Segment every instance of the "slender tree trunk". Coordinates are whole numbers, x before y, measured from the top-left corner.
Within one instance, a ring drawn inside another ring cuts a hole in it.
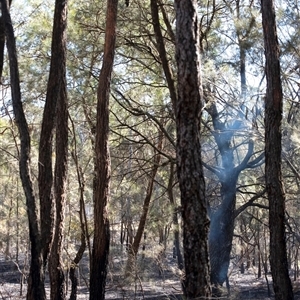
[[[67,14],[67,1],[63,0],[56,0],[53,23],[50,74],[49,75],[40,142],[39,163],[39,187],[41,211],[41,222],[44,265],[45,267],[47,262],[49,251],[51,251],[49,261],[50,289],[51,287],[50,295],[51,299],[65,299],[64,275],[61,256],[62,250],[63,228],[65,197],[65,190],[67,171],[68,128],[67,94],[66,87],[66,36]],[[55,128],[56,130],[56,146],[55,150],[56,156],[54,175],[54,182],[52,172],[52,155],[53,133]]]
[[[177,134],[177,160],[179,184],[181,193],[181,203],[183,226],[183,240],[185,267],[185,278],[183,284],[184,295],[189,299],[198,298],[209,298],[211,294],[209,273],[210,273],[208,254],[208,239],[209,219],[207,213],[207,202],[205,196],[205,184],[202,165],[200,137],[201,111],[201,90],[200,59],[199,36],[199,24],[197,16],[197,0],[175,0],[176,18],[176,55],[178,71],[177,77],[178,83],[178,101],[175,109]]]
[[[126,268],[126,272],[131,271],[132,266],[135,266],[134,261],[136,258],[140,245],[143,235],[147,219],[149,208],[150,203],[152,196],[155,179],[159,166],[161,155],[160,157],[160,153],[156,153],[154,157],[153,168],[151,172],[146,191],[146,196],[144,200],[142,212],[139,223],[137,231],[134,237],[133,243],[129,247],[128,260]],[[163,136],[161,132],[160,134],[157,148],[160,152],[162,148],[162,142]]]
[[[0,20],[0,84],[2,84],[2,78],[4,63],[5,45],[5,27],[4,20],[1,15]],[[9,0],[9,5],[8,9],[10,8],[12,0]]]
[[[85,211],[85,203],[84,199],[85,185],[84,175],[79,165],[78,158],[77,148],[77,144],[75,136],[75,128],[74,123],[71,118],[72,129],[74,137],[73,140],[74,141],[73,145],[74,149],[72,152],[72,157],[74,161],[76,168],[77,177],[79,189],[79,203],[80,209],[79,214],[81,233],[81,243],[79,248],[71,264],[69,271],[69,276],[71,283],[71,292],[69,300],[76,300],[77,298],[78,282],[78,278],[76,274],[76,270],[78,269],[78,265],[82,258],[86,249],[87,244],[89,240],[89,236],[87,226],[87,221]]]
[[[279,50],[276,25],[274,5],[272,0],[262,0],[262,18],[264,37],[266,64],[266,71],[267,89],[265,103],[265,159],[266,157],[265,167],[266,185],[269,202],[269,217],[270,239],[270,261],[275,297],[276,300],[294,299],[292,286],[288,271],[288,265],[286,248],[285,225],[285,198],[282,180],[281,161],[281,141],[282,103],[282,91],[279,56]]]
[[[31,144],[28,126],[25,116],[21,100],[20,83],[17,57],[16,46],[12,22],[9,12],[6,0],[0,0],[3,21],[5,26],[5,30],[7,42],[7,46],[9,61],[11,84],[12,102],[16,123],[18,127],[21,144],[19,163],[20,175],[25,195],[29,226],[29,234],[31,245],[31,258],[30,271],[28,281],[28,287],[27,300],[33,300],[37,299],[42,300],[46,299],[44,284],[44,276],[40,240],[40,232],[36,206],[31,177],[30,172],[30,150]]]
[[[158,6],[157,0],[151,0],[151,6],[152,24],[154,29],[157,46],[157,50],[158,50],[162,65],[166,79],[168,87],[170,94],[171,101],[174,109],[177,101],[177,98],[175,84],[172,72],[171,73],[171,68],[168,61],[167,53],[165,47],[163,35],[161,31],[161,27],[160,22]]]
[[[105,284],[106,280],[110,237],[107,207],[109,197],[110,175],[110,158],[108,145],[109,123],[109,99],[111,76],[113,66],[115,50],[117,12],[118,0],[108,0],[107,4],[105,37],[104,54],[101,72],[100,73],[97,95],[97,116],[96,127],[95,158],[96,162],[95,169],[94,204],[94,235],[92,255],[90,279],[90,300],[101,300],[105,298]]]
[[[171,163],[170,168],[169,180],[167,190],[168,195],[170,202],[173,207],[173,223],[174,229],[173,227],[174,237],[174,245],[176,253],[178,269],[183,270],[184,266],[184,263],[180,247],[180,234],[179,229],[178,210],[177,205],[174,198],[173,194],[174,174],[174,165],[175,164]]]
[[[66,83],[61,91],[61,96],[57,108],[56,133],[56,158],[55,169],[54,192],[56,209],[55,210],[56,216],[55,221],[54,236],[49,259],[49,270],[51,289],[51,300],[60,300],[65,299],[65,282],[62,258],[63,243],[65,203],[67,171],[68,133],[68,113],[67,106]],[[62,81],[66,82],[65,77]]]
[[[65,81],[64,77],[65,73],[66,58],[65,52],[66,44],[67,1],[56,0],[53,24],[50,71],[48,81],[46,99],[43,116],[39,148],[39,173],[38,178],[39,188],[41,223],[41,233],[44,263],[44,267],[46,266],[53,236],[55,218],[54,211],[54,196],[52,192],[53,182],[52,154],[53,134],[55,127],[58,101],[66,101],[61,97],[65,97],[60,89],[64,89]]]

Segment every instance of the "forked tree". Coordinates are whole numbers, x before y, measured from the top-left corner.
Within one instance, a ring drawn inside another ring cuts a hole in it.
[[[52,257],[50,267],[51,299],[64,299],[64,281],[61,264],[63,211],[67,165],[67,144],[68,138],[66,80],[65,74],[66,58],[66,39],[67,1],[61,0],[56,0],[53,24],[52,45],[52,52],[49,78],[40,139],[39,158],[39,174],[38,179],[41,213],[39,218],[36,201],[30,169],[31,140],[28,126],[21,99],[20,82],[15,37],[7,1],[1,1],[2,20],[4,24],[9,61],[10,79],[13,109],[21,143],[19,162],[20,176],[25,194],[29,228],[29,234],[31,246],[31,259],[28,283],[27,299],[46,299],[44,283],[46,266],[51,247],[53,245]],[[53,181],[52,166],[53,133],[56,128],[56,150],[55,181]],[[53,231],[56,237],[52,245]],[[56,204],[56,217],[53,213]]]

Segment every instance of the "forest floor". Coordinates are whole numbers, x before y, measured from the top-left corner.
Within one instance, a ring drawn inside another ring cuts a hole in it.
[[[106,299],[115,300],[127,299],[134,300],[146,299],[151,300],[183,299],[181,290],[180,279],[180,273],[176,265],[176,260],[172,257],[171,253],[162,259],[158,256],[152,257],[142,256],[134,269],[134,274],[124,276],[127,262],[115,253],[110,257],[109,269],[106,288]],[[242,275],[237,268],[231,269],[229,280],[231,288],[229,297],[225,287],[223,292],[223,296],[215,299],[230,299],[234,300],[253,299],[261,300],[274,299],[274,294],[272,289],[271,276],[269,275],[258,278],[254,268],[247,269]],[[26,276],[28,271],[28,267],[24,262],[17,264],[12,260],[5,260],[3,255],[0,254],[0,300],[26,299]],[[78,300],[88,299],[88,290],[87,286],[88,278],[88,265],[87,259],[83,261],[78,270],[79,283],[78,294]],[[300,282],[296,281],[294,285],[295,299],[300,300]],[[48,279],[46,282],[47,293],[49,284]],[[68,290],[70,290],[70,281],[69,284]]]

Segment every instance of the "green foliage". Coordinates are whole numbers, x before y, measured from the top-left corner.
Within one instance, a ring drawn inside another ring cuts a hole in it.
[[[159,134],[163,133],[162,159],[157,174],[145,231],[154,239],[159,240],[161,230],[172,231],[172,211],[178,208],[179,194],[175,174],[173,188],[176,203],[172,206],[167,192],[170,174],[170,164],[175,162],[176,130],[174,120],[174,113],[153,29],[151,14],[148,1],[132,0],[128,9],[123,2],[119,4],[119,12],[116,59],[113,74],[110,107],[110,148],[112,165],[110,215],[118,235],[125,216],[132,220],[133,231],[135,231],[140,217],[150,172],[153,167],[153,158],[156,152]],[[210,167],[220,168],[221,159],[214,138],[213,120],[207,110],[215,103],[222,122],[228,127],[237,120],[242,121],[244,125],[234,132],[231,144],[234,154],[234,166],[240,164],[247,152],[249,139],[254,141],[254,158],[264,149],[264,134],[263,113],[265,86],[261,20],[258,3],[242,1],[237,4],[221,1],[199,3],[200,29],[202,33],[202,65],[204,100],[202,138],[203,160]],[[86,207],[89,235],[93,232],[94,133],[98,76],[102,63],[105,22],[105,1],[69,1],[68,21],[68,54],[67,69],[70,127],[68,198],[65,243],[74,250],[81,237],[79,217],[79,187],[77,170],[81,170],[81,179],[84,184],[84,198]],[[53,3],[39,0],[13,1],[12,12],[17,41],[22,97],[32,136],[32,173],[36,179],[38,166],[37,156],[41,121],[46,91],[51,50]],[[299,50],[299,11],[293,1],[285,1],[277,7],[281,51],[282,75],[285,100],[283,130],[284,147],[283,154],[283,179],[285,183],[287,202],[287,209],[291,219],[291,237],[299,222],[299,138],[298,124],[299,114]],[[0,141],[0,239],[5,243],[9,232],[12,245],[16,245],[17,236],[25,246],[27,239],[26,210],[24,204],[24,197],[18,177],[18,136],[10,109],[10,92],[4,88],[9,85],[8,66],[6,62],[3,78],[3,95],[1,99]],[[244,170],[240,176],[237,188],[237,208],[245,204],[255,195],[261,191],[264,185],[264,170],[263,165],[258,168]],[[175,79],[176,73],[174,40],[164,19],[166,15],[175,34],[175,16],[173,1],[160,1],[160,21],[170,68]],[[249,224],[242,229],[237,228],[236,232],[248,238],[248,246],[258,238],[254,233],[261,232],[267,218],[265,210],[251,206],[236,221]],[[213,208],[220,203],[220,180],[205,168],[207,197]],[[247,92],[244,100],[241,89],[240,58],[240,45],[246,49],[246,70]],[[262,196],[255,202],[263,205],[268,205]],[[173,235],[168,232],[167,241],[171,246]],[[240,246],[233,250],[236,255],[241,250]],[[292,252],[298,245],[291,245]],[[17,224],[21,225],[17,234]],[[39,194],[35,185],[35,193]]]

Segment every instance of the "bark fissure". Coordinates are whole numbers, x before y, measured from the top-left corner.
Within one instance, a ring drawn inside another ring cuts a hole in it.
[[[207,213],[207,202],[205,196],[205,184],[202,165],[200,137],[201,105],[201,85],[200,67],[199,24],[197,16],[197,1],[193,0],[185,0],[183,1],[175,0],[176,20],[176,57],[178,70],[177,77],[178,82],[177,93],[178,96],[175,110],[176,114],[177,146],[176,144],[177,156],[177,171],[181,196],[181,203],[183,227],[183,238],[185,277],[183,284],[183,289],[185,296],[189,299],[200,297],[209,298],[211,294],[209,273],[210,271],[208,257],[208,240],[209,219]]]
[[[105,286],[107,271],[110,238],[109,223],[107,207],[109,199],[110,175],[110,159],[108,142],[109,126],[109,97],[111,80],[115,51],[117,12],[118,0],[108,0],[107,5],[106,19],[105,40],[103,61],[99,79],[97,94],[96,138],[95,145],[95,174],[94,197],[94,234],[92,254],[90,280],[90,300],[98,299],[105,299]]]
[[[274,5],[272,0],[262,0],[262,21],[264,36],[264,40],[266,64],[265,70],[266,74],[267,88],[265,102],[265,167],[266,187],[269,203],[270,252],[270,262],[275,296],[275,300],[294,299],[293,290],[288,271],[288,265],[286,247],[285,224],[285,194],[282,180],[281,159],[282,145],[281,128],[283,100],[279,54],[279,50]]]

